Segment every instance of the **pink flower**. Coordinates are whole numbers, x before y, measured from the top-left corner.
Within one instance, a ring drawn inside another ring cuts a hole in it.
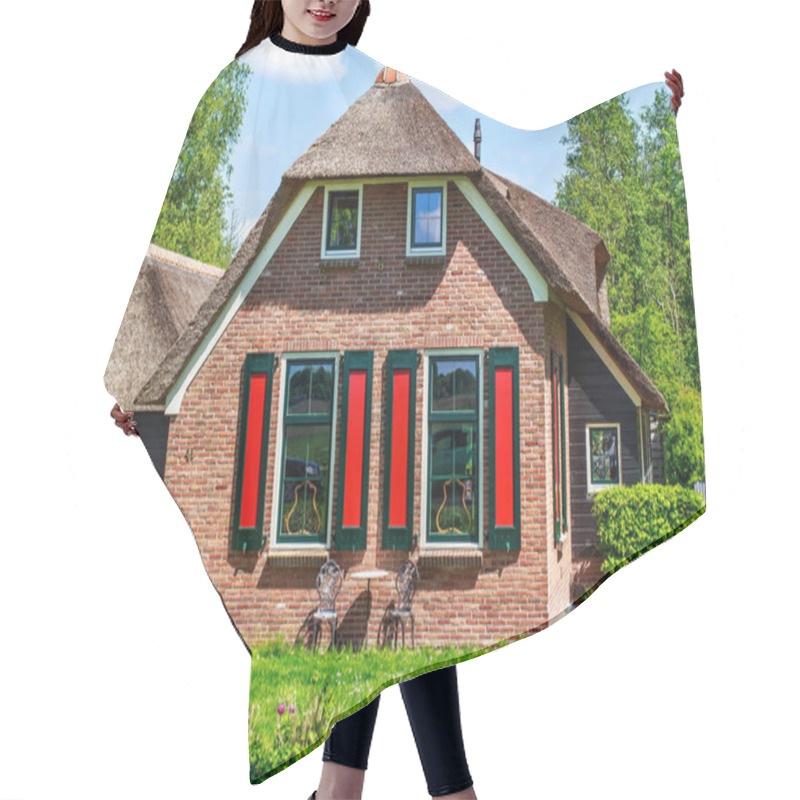
[[[283,712],[284,714],[286,708],[284,703],[279,703],[277,709],[279,715],[283,715]]]
[[[288,710],[290,714],[291,714],[295,713],[296,707],[294,703],[290,703],[288,707]]]

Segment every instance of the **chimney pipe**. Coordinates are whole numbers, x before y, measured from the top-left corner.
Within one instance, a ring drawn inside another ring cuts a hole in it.
[[[480,124],[480,118],[476,118],[475,122],[474,135],[474,155],[479,163],[481,159],[480,151],[481,147],[481,142],[482,138]]]

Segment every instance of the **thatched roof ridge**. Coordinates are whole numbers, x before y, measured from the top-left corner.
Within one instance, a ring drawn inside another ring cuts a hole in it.
[[[105,387],[125,410],[136,410],[135,396],[188,325],[223,273],[222,269],[180,255],[151,244],[143,261],[116,338],[104,377]]]
[[[390,70],[384,69],[370,89],[360,96],[286,171],[285,177],[302,180],[322,180],[354,177],[409,176],[477,173],[482,168],[477,160],[414,84],[404,76],[390,82],[382,79]]]
[[[597,314],[608,324],[598,293],[599,286],[605,273],[605,267],[610,257],[604,242],[598,233],[568,213],[540,197],[524,187],[490,170],[485,170],[500,189],[511,206],[540,240],[580,297],[583,304]]]

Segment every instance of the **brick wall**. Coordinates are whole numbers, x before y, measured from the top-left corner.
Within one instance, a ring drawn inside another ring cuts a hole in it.
[[[251,645],[279,631],[291,639],[307,636],[307,623],[317,601],[314,579],[322,559],[280,558],[268,548],[274,522],[272,510],[281,369],[273,376],[264,526],[267,545],[260,555],[229,552],[241,367],[248,352],[374,349],[367,551],[330,551],[342,568],[382,567],[394,572],[408,554],[380,549],[384,453],[384,361],[389,348],[518,346],[520,378],[521,552],[508,555],[486,549],[476,560],[475,553],[411,554],[419,563],[421,580],[414,603],[417,645],[463,642],[491,644],[539,627],[568,603],[569,547],[558,552],[553,544],[549,404],[546,377],[548,338],[566,355],[564,312],[532,300],[528,284],[452,182],[448,185],[447,252],[444,266],[406,266],[404,257],[407,196],[406,183],[364,185],[361,256],[357,268],[319,266],[324,191],[318,188],[186,392],[180,412],[170,426],[165,481],[193,530],[206,568],[245,640]],[[395,597],[391,580],[371,581],[371,611],[364,584],[346,578],[339,596],[337,641],[362,639],[369,609],[369,641],[374,644],[384,610]],[[421,368],[416,382],[415,529],[420,529],[423,388]],[[342,415],[338,413],[331,499],[336,520],[338,445]],[[484,482],[488,474],[487,437],[483,436]],[[488,496],[483,494],[484,531],[488,525]],[[488,413],[488,384],[484,377],[484,415]]]

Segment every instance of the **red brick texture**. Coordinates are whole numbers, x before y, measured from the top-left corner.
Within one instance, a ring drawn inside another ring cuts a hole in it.
[[[441,559],[416,550],[410,556],[419,560],[420,582],[413,606],[416,620],[416,644],[474,643],[487,646],[541,627],[569,604],[570,548],[553,543],[550,402],[547,379],[550,347],[566,356],[565,312],[552,303],[534,303],[526,280],[452,181],[447,188],[447,255],[442,266],[405,265],[407,183],[364,185],[361,252],[358,268],[319,267],[324,190],[318,188],[186,392],[170,430],[164,479],[194,532],[206,568],[243,637],[251,646],[280,631],[291,640],[308,636],[307,622],[317,603],[315,577],[321,561],[275,559],[273,505],[280,390],[284,370],[277,368],[273,379],[264,519],[265,548],[259,555],[230,552],[241,368],[247,353],[372,349],[374,353],[369,472],[367,551],[329,551],[343,569],[380,567],[395,572],[408,553],[380,549],[385,455],[385,358],[390,348],[519,346],[521,551],[508,554],[482,549],[482,558],[469,554]],[[374,644],[384,610],[395,598],[393,580],[372,580],[370,610],[365,583],[345,578],[338,601],[337,641],[362,639],[369,610],[369,641]],[[414,474],[415,530],[421,530],[423,369],[417,375]],[[484,357],[483,526],[488,528],[488,385]],[[336,519],[342,387],[341,369],[331,484],[332,521]]]

